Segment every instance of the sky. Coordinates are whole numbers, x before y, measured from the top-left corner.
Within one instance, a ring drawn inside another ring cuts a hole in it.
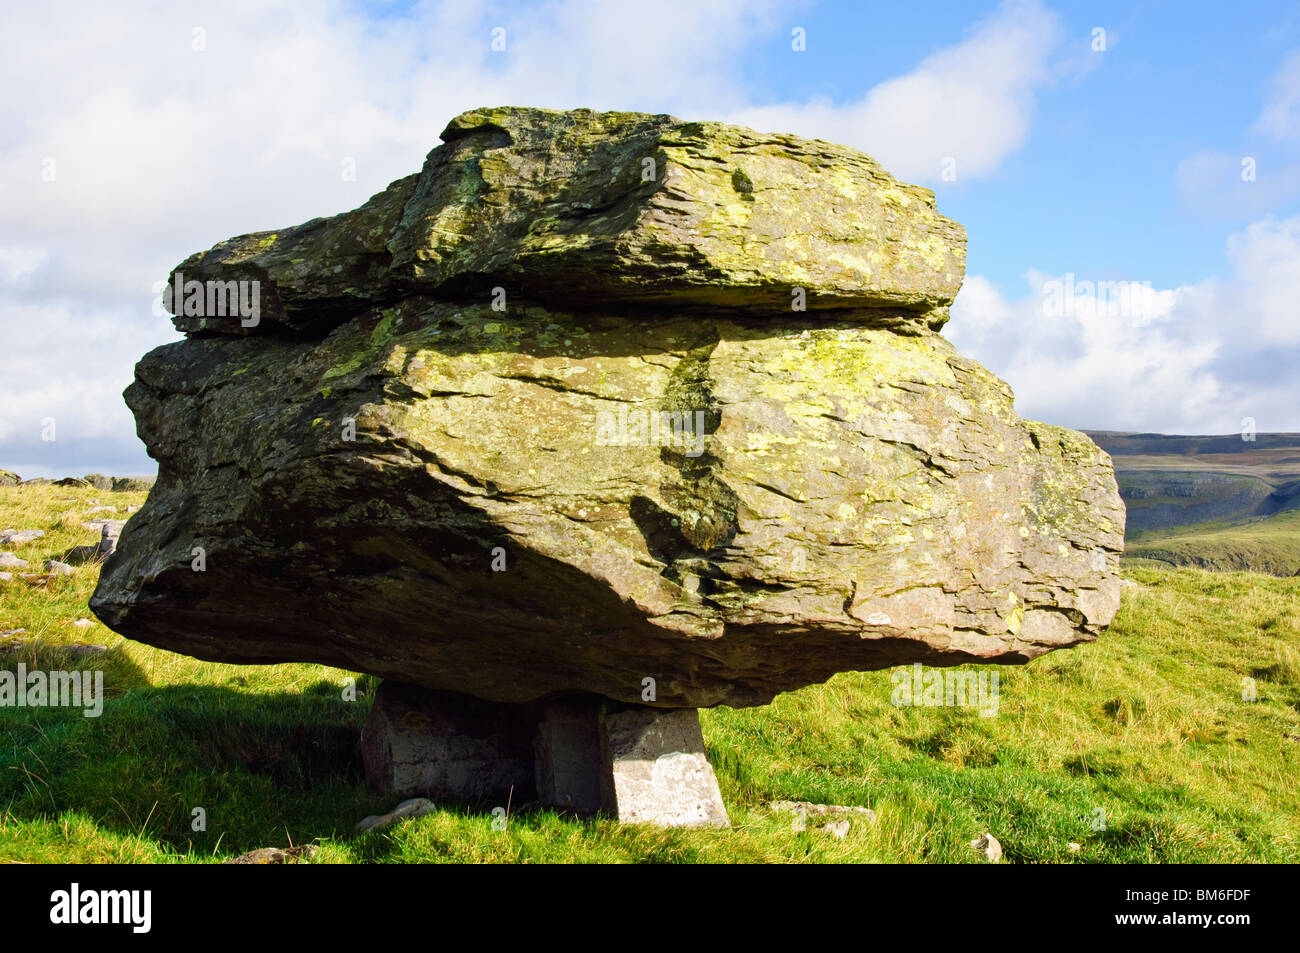
[[[1053,2],[1049,0],[858,2],[550,0],[542,3],[432,2],[48,2],[8,7],[0,17],[0,457],[0,466],[27,476],[154,473],[121,395],[145,351],[180,338],[156,300],[158,285],[183,258],[228,237],[346,211],[420,165],[450,118],[472,107],[498,105],[638,110],[824,138],[868,151],[899,177],[935,189],[939,210],[967,227],[967,276],[944,335],[1011,384],[1022,416],[1077,428],[1176,433],[1236,433],[1248,417],[1259,431],[1300,431],[1300,6],[1293,2]]]

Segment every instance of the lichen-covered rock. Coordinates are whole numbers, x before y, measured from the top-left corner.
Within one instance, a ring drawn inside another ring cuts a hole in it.
[[[236,662],[318,661],[430,688],[512,703],[581,692],[665,708],[755,704],[842,671],[911,663],[1018,662],[1095,637],[1117,611],[1124,514],[1108,456],[1081,434],[1017,418],[1008,387],[929,328],[960,279],[960,230],[935,214],[928,193],[892,182],[868,157],[829,145],[641,115],[480,110],[455,120],[418,179],[400,182],[362,211],[282,232],[266,253],[251,254],[248,238],[224,244],[215,261],[252,262],[276,283],[283,321],[235,336],[203,333],[149,352],[126,394],[160,477],[105,564],[91,608],[123,635],[204,658]],[[841,302],[835,314],[770,311],[766,291],[795,277]],[[674,229],[656,216],[678,201],[678,225],[744,205],[749,227]],[[656,181],[642,186],[612,174],[648,151],[661,158]],[[514,281],[505,310],[470,274]],[[873,268],[840,269],[821,242],[839,243]],[[753,185],[719,195],[715,172],[737,167]],[[942,260],[912,253],[925,234],[946,250]],[[799,248],[757,240],[797,232],[814,244]]]
[[[361,306],[391,303],[411,292],[453,297],[494,287],[566,307],[620,303],[671,303],[790,312],[797,295],[808,310],[856,309],[850,320],[906,327],[939,327],[962,281],[965,255],[965,230],[936,211],[933,192],[895,180],[867,154],[829,143],[709,122],[688,123],[665,115],[501,108],[473,110],[452,120],[419,174],[399,180],[355,211],[291,228],[240,236],[188,259],[176,269],[186,281],[258,280],[262,300],[258,325],[247,326],[237,318],[189,313],[181,298],[170,303],[181,330],[249,333],[264,324],[297,329],[338,324]]]
[[[1018,661],[1095,636],[1118,606],[1123,513],[1107,456],[1080,435],[1016,418],[1006,386],[936,336],[916,337],[845,324],[738,322],[718,318],[574,315],[521,306],[502,316],[487,307],[411,301],[386,313],[358,317],[321,341],[204,338],[163,346],[143,359],[127,397],[161,473],[146,505],[126,526],[91,606],[113,628],[133,638],[207,658],[263,662],[308,659],[506,702],[577,690],[639,702],[646,676],[657,680],[657,704],[755,704],[843,669],[872,669],[907,662]],[[663,410],[687,414],[688,427],[648,435]],[[192,570],[196,546],[206,553],[204,571]]]

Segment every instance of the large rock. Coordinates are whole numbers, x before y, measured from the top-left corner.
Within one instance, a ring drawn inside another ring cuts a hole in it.
[[[504,108],[474,110],[452,120],[419,175],[401,179],[355,211],[288,229],[239,236],[185,261],[177,269],[185,281],[257,280],[263,298],[257,325],[247,326],[234,316],[187,314],[179,298],[172,303],[181,330],[251,333],[264,323],[292,328],[320,328],[348,320],[360,307],[393,303],[411,292],[455,297],[496,287],[560,306],[623,303],[715,306],[790,313],[794,288],[802,288],[808,309],[854,309],[848,320],[906,327],[940,326],[961,283],[966,253],[963,227],[937,213],[932,191],[895,180],[869,155],[841,146],[712,123],[688,123],[663,115]]]
[[[186,276],[220,277],[246,267],[272,281],[281,318],[252,328],[228,322],[147,354],[126,394],[160,477],[104,567],[91,607],[111,627],[132,638],[209,659],[239,662],[316,661],[505,703],[580,693],[663,707],[756,704],[841,671],[911,663],[1018,662],[1095,637],[1117,611],[1124,514],[1108,457],[1083,435],[1017,418],[1007,386],[933,332],[961,278],[961,229],[934,213],[930,193],[894,182],[867,156],[824,143],[642,115],[489,110],[457,118],[419,176],[396,183],[358,212],[280,232],[273,243],[238,238],[184,264]],[[788,310],[794,282],[839,310],[824,314]],[[638,156],[659,157],[655,181],[641,184]],[[504,312],[493,307],[495,282],[509,288]]]

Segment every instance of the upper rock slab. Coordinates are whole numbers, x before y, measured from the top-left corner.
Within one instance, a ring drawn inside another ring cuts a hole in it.
[[[965,255],[965,229],[937,212],[932,191],[897,181],[866,153],[818,140],[758,133],[741,127],[638,113],[499,108],[472,110],[451,121],[419,174],[399,180],[355,211],[291,228],[236,237],[187,260],[177,269],[187,281],[259,280],[260,314],[255,325],[174,305],[180,330],[242,333],[269,325],[293,329],[335,325],[357,311],[416,292],[447,298],[479,297],[499,285],[511,294],[574,307],[647,303],[789,312],[800,288],[808,310],[851,309],[880,326],[939,327],[962,282]]]

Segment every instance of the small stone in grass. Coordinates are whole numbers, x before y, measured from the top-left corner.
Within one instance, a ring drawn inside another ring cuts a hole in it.
[[[779,812],[790,812],[814,817],[849,814],[861,816],[873,824],[877,819],[875,812],[869,808],[851,805],[841,805],[819,804],[801,801],[782,801],[772,801],[769,806],[772,811]]]
[[[54,575],[72,575],[75,571],[74,567],[62,562],[51,559],[46,559],[43,567],[50,573]]]
[[[824,825],[823,829],[830,833],[838,839],[844,839],[850,830],[850,821],[846,819],[831,821]]]
[[[399,819],[418,817],[431,813],[436,810],[436,806],[426,798],[413,798],[401,803],[392,811],[384,815],[369,815],[356,825],[356,834],[383,830]]]
[[[42,537],[46,534],[44,530],[18,530],[8,529],[0,532],[0,544],[21,545]]]
[[[971,841],[970,846],[983,854],[990,863],[997,863],[1002,859],[1003,851],[1001,844],[991,833],[985,833]]]
[[[28,561],[24,560],[9,552],[0,552],[0,567],[21,569],[29,566]]]
[[[80,643],[67,646],[67,650],[72,657],[76,659],[83,659],[99,655],[108,651],[107,646],[95,644],[89,644]]]
[[[264,848],[253,850],[233,859],[222,862],[226,864],[292,864],[311,859],[318,849],[312,845],[303,845],[284,849],[276,848]]]

